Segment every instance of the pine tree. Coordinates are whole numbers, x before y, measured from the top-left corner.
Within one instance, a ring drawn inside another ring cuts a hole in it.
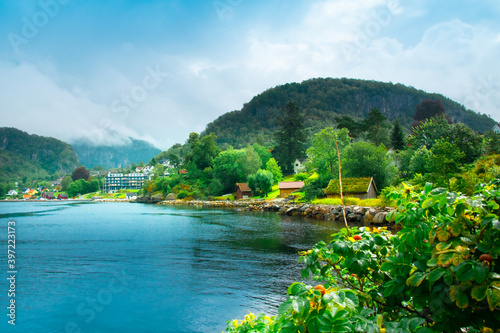
[[[400,150],[404,149],[405,144],[404,143],[404,133],[399,121],[398,117],[394,123],[391,135],[391,139],[392,147],[395,150]]]
[[[376,108],[372,108],[368,114],[368,118],[365,119],[364,124],[367,134],[368,138],[376,144],[376,146],[379,146],[381,142],[386,142],[387,138],[387,133],[386,129],[391,126],[386,123],[387,118]]]
[[[304,144],[307,138],[304,128],[304,120],[299,108],[295,103],[289,102],[281,109],[280,114],[277,120],[277,129],[274,136],[277,143],[275,150],[277,159],[281,165],[282,169],[285,174],[291,174],[293,170],[293,163],[296,158],[300,158],[304,156]]]

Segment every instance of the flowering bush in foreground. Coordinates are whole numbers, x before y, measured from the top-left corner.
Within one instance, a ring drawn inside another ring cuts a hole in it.
[[[499,264],[500,248],[499,191],[500,178],[486,185],[478,185],[475,195],[468,197],[427,184],[422,192],[416,193],[411,186],[394,192],[389,196],[397,205],[396,210],[388,215],[388,219],[402,228],[395,236],[383,228],[368,227],[344,229],[333,235],[329,244],[320,241],[311,250],[300,253],[299,261],[305,264],[302,274],[303,279],[310,278],[318,284],[316,288],[296,281],[287,290],[288,299],[280,306],[276,317],[247,315],[244,321],[228,321],[227,332],[280,332],[284,333],[353,332],[493,332],[500,332],[500,279]]]

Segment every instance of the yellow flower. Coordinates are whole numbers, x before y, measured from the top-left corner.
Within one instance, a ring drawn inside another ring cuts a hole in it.
[[[234,327],[236,328],[240,326],[238,320],[234,319],[236,320],[234,320],[231,322]]]

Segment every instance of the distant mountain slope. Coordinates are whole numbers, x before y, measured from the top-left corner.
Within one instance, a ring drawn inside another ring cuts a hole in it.
[[[30,179],[44,179],[52,175],[57,172],[61,174],[70,172],[80,165],[75,152],[70,145],[54,138],[35,135],[31,135],[15,128],[0,128],[0,182],[5,182],[21,180],[24,176]]]
[[[215,133],[219,144],[226,143],[238,147],[257,140],[268,141],[275,128],[277,115],[281,107],[288,101],[293,101],[300,107],[305,117],[305,126],[314,132],[327,126],[335,125],[335,117],[339,115],[350,115],[356,119],[364,118],[372,108],[377,108],[392,121],[398,117],[404,127],[410,128],[416,108],[419,103],[426,99],[441,100],[446,108],[446,112],[453,122],[463,122],[474,130],[483,133],[491,129],[496,121],[485,115],[480,115],[470,110],[466,110],[463,106],[440,94],[429,93],[399,84],[351,79],[316,78],[297,83],[284,84],[267,90],[256,96],[240,110],[227,113],[210,123],[202,134]]]
[[[159,154],[162,151],[151,144],[145,141],[130,138],[130,143],[120,146],[93,146],[90,142],[81,140],[82,141],[73,142],[73,146],[81,163],[88,168],[92,168],[96,166],[101,166],[108,169],[127,166],[135,163],[139,164],[142,160],[145,163],[149,162],[153,157]]]

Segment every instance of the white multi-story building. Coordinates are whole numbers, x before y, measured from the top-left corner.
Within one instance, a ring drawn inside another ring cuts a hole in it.
[[[110,173],[105,177],[104,186],[104,191],[111,192],[123,189],[140,189],[144,186],[144,181],[149,180],[149,176],[145,174],[141,173],[122,174],[120,173]]]

